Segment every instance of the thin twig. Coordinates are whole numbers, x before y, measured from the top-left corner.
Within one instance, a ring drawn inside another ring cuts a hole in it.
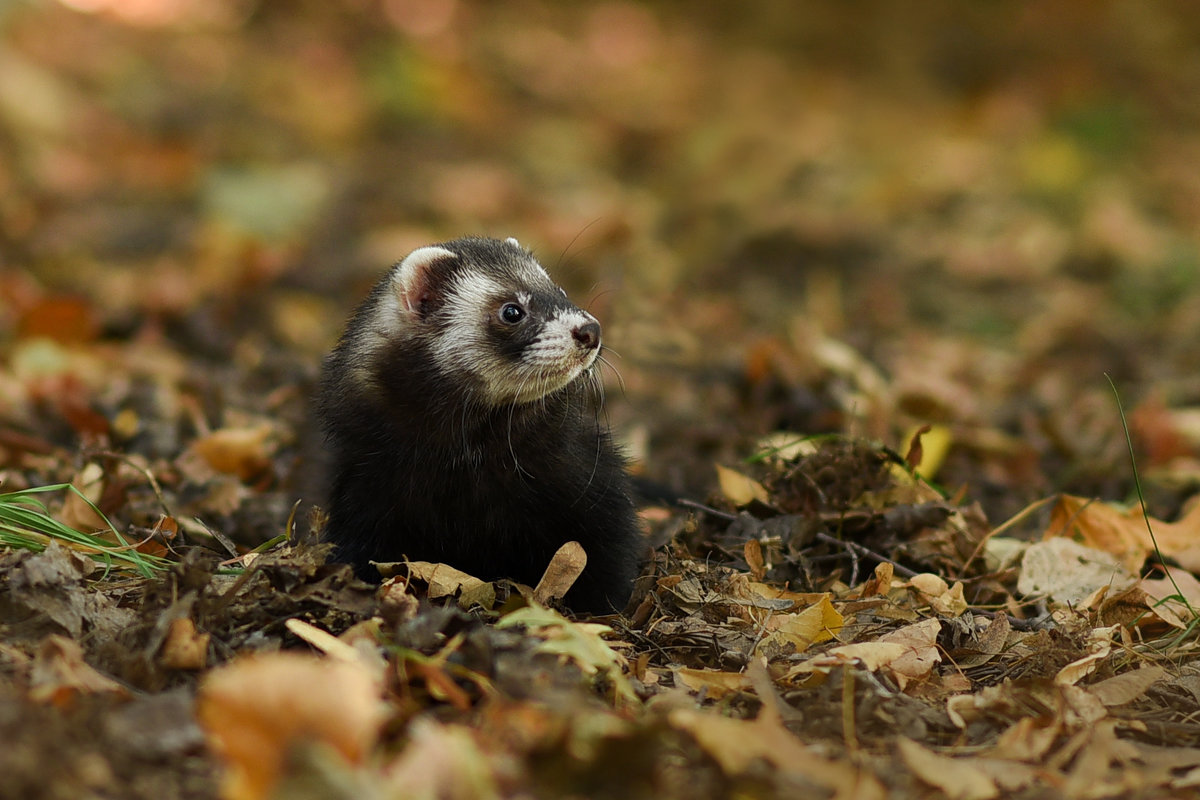
[[[816,535],[817,540],[842,546],[879,561],[892,564],[895,573],[905,577],[911,578],[919,573],[898,563],[892,559],[855,542],[840,539],[818,531]]]
[[[713,508],[695,501],[684,498],[681,498],[676,501],[679,506],[699,511],[726,520],[732,521],[737,519],[736,515]]]

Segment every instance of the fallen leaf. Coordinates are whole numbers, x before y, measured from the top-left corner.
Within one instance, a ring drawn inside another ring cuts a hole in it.
[[[803,652],[813,644],[831,639],[841,630],[844,623],[843,616],[833,607],[827,594],[815,604],[797,613],[771,615],[764,625],[769,633],[761,639],[755,650],[756,655],[774,655],[788,651],[795,653]]]
[[[172,620],[160,654],[160,662],[169,669],[194,670],[203,669],[207,664],[207,651],[210,638],[210,634],[197,631],[191,619],[185,617]]]
[[[709,699],[719,699],[729,694],[746,691],[750,686],[745,674],[680,667],[673,671],[678,682],[695,692],[704,690]]]
[[[492,762],[497,751],[480,747],[470,729],[457,725],[444,724],[429,718],[419,717],[408,727],[406,747],[383,769],[385,783],[393,788],[388,797],[429,798],[494,798],[501,796]]]
[[[953,440],[950,428],[944,425],[932,425],[926,424],[909,432],[905,438],[909,443],[908,451],[905,456],[905,463],[912,472],[927,480],[933,479],[943,465]],[[900,469],[898,464],[895,468]]]
[[[887,796],[883,786],[870,773],[860,770],[850,760],[830,760],[819,755],[784,727],[776,716],[764,713],[751,722],[688,709],[674,709],[667,717],[673,728],[687,732],[714,759],[726,775],[735,776],[743,774],[759,761],[769,763],[777,769],[806,782],[813,782],[832,792],[834,800],[882,800]]]
[[[1112,649],[1112,641],[1117,632],[1119,626],[1093,629],[1089,635],[1089,654],[1066,665],[1056,674],[1054,682],[1059,685],[1072,685],[1095,670],[1101,661],[1108,657]]]
[[[611,628],[602,624],[573,622],[551,609],[533,605],[508,613],[496,623],[497,629],[523,625],[530,634],[542,640],[538,647],[540,651],[567,657],[589,675],[603,671],[612,682],[619,696],[627,702],[636,702],[636,696],[624,673],[626,659],[614,650],[601,638],[601,634],[613,632]]]
[[[128,691],[122,685],[100,673],[85,662],[82,649],[75,641],[55,634],[47,636],[40,644],[34,657],[30,674],[30,698],[37,702],[46,703],[61,707],[68,704],[79,694],[112,693],[122,696],[128,696]]]
[[[740,473],[717,464],[716,468],[721,492],[734,505],[740,507],[749,505],[756,500],[764,504],[769,503],[769,496],[764,486],[758,482]]]
[[[972,764],[972,760],[953,758],[938,754],[907,738],[902,737],[897,740],[898,749],[905,762],[921,780],[941,790],[952,800],[988,800],[999,795],[999,790],[994,780],[985,772]]]
[[[350,764],[360,764],[375,744],[388,709],[381,699],[381,676],[359,662],[330,659],[295,653],[270,653],[243,658],[209,672],[200,686],[196,713],[211,747],[227,765],[221,793],[226,800],[264,800],[271,797],[294,747],[304,743],[323,745]]]
[[[1158,547],[1163,555],[1174,559],[1184,568],[1194,572],[1200,571],[1200,503],[1195,504],[1183,518],[1173,524],[1149,517],[1148,523],[1153,532],[1153,538],[1147,527],[1147,520],[1138,506],[1124,511],[1106,503],[1063,494],[1052,510],[1050,521],[1044,536],[1047,540],[1059,537],[1075,538],[1090,547],[1110,553],[1117,558],[1129,573],[1137,573],[1148,556]]]
[[[270,444],[271,429],[266,424],[248,428],[223,428],[195,439],[189,447],[189,452],[196,454],[212,469],[218,472],[234,475],[244,482],[250,482],[269,469],[274,448]]]
[[[887,668],[902,690],[912,680],[924,679],[942,658],[935,642],[942,624],[934,617],[901,628],[873,641],[853,643],[836,647],[793,668],[788,673],[788,678],[798,678],[816,673],[826,674],[834,667],[857,661],[869,672]]]
[[[1139,669],[1126,672],[1087,687],[1087,691],[1096,697],[1105,707],[1115,707],[1132,701],[1142,696],[1148,688],[1166,676],[1166,670],[1157,666],[1145,666]]]
[[[1117,557],[1106,551],[1086,546],[1065,538],[1052,538],[1030,545],[1023,554],[1017,588],[1020,594],[1028,596],[1046,596],[1059,603],[1079,605],[1101,587],[1126,588],[1137,582],[1137,576],[1123,568]]]
[[[749,568],[752,578],[756,581],[760,581],[764,579],[766,570],[761,543],[756,539],[748,539],[743,546],[743,555]]]
[[[105,487],[104,472],[101,466],[94,462],[89,462],[76,474],[71,483],[80,493],[68,491],[65,496],[59,519],[64,524],[78,531],[90,532],[108,529],[107,521],[93,508],[99,502]]]
[[[484,608],[490,609],[495,603],[495,590],[493,584],[477,578],[448,565],[434,562],[415,561],[378,565],[382,574],[386,577],[394,573],[396,567],[407,568],[409,576],[423,581],[428,584],[428,596],[432,599],[457,595],[459,607],[468,608],[477,604]]]
[[[556,551],[533,593],[534,602],[545,605],[550,599],[561,599],[574,584],[586,566],[588,558],[582,545],[575,541],[567,541]]]
[[[1200,581],[1189,572],[1176,568],[1167,568],[1167,576],[1157,579],[1144,579],[1138,584],[1152,602],[1151,606],[1152,610],[1170,624],[1180,628],[1186,627],[1184,620],[1192,620],[1200,611]]]
[[[932,573],[923,573],[913,576],[908,582],[908,584],[923,594],[931,597],[935,597],[940,595],[947,591],[948,585],[942,577]]]

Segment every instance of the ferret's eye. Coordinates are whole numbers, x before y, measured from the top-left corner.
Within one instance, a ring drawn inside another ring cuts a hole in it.
[[[525,318],[526,314],[525,310],[518,304],[509,302],[503,305],[500,310],[499,315],[501,320],[508,324],[514,324],[518,323]]]

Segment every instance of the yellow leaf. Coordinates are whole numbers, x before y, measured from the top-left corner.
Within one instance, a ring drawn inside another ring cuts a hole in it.
[[[744,674],[712,670],[705,670],[682,667],[673,671],[678,682],[695,692],[706,690],[709,699],[718,699],[732,693],[743,691],[749,688],[749,682]]]
[[[628,702],[636,702],[636,695],[622,668],[626,662],[625,658],[610,647],[601,637],[601,633],[611,633],[613,629],[601,624],[572,622],[551,609],[533,605],[508,613],[495,624],[498,629],[521,625],[532,635],[542,640],[537,649],[542,652],[564,656],[572,661],[587,674],[606,673],[619,697]]]
[[[738,472],[717,464],[716,467],[720,488],[725,497],[737,506],[745,506],[757,500],[763,503],[768,503],[768,494],[765,488],[758,482]]]
[[[910,452],[919,452],[919,457],[915,464],[911,465],[913,472],[927,480],[933,479],[943,464],[953,442],[953,438],[950,428],[944,425],[926,425],[912,428],[908,431],[902,441],[909,444]],[[906,474],[905,469],[897,463],[892,468],[893,473]]]
[[[792,644],[796,653],[802,652],[815,643],[829,640],[841,630],[844,621],[842,615],[834,608],[826,594],[815,604],[797,613],[774,615],[768,619],[766,626],[771,632],[760,641],[755,651],[756,655],[765,655],[773,651],[778,653],[786,644]]]

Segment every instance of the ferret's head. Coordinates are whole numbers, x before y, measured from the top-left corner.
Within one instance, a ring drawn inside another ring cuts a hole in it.
[[[375,304],[360,345],[370,348],[369,356],[386,358],[391,346],[420,346],[438,373],[467,387],[479,401],[494,405],[528,403],[566,387],[592,366],[601,351],[601,328],[596,318],[571,303],[542,267],[515,239],[466,238],[415,250],[395,266],[377,292]]]

